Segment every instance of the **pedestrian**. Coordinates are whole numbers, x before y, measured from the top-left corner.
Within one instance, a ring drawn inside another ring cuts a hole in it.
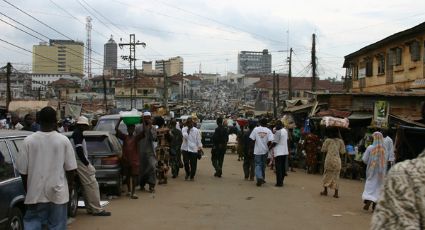
[[[248,130],[243,133],[242,141],[243,151],[243,164],[244,176],[245,180],[248,180],[253,181],[254,179],[255,168],[254,157],[254,145],[251,139],[250,140],[250,136],[256,125],[254,121],[249,121],[248,128]]]
[[[29,113],[24,116],[23,126],[22,130],[27,131],[32,131],[32,125],[34,121],[33,116]]]
[[[372,203],[372,209],[374,210],[379,197],[380,190],[383,184],[384,180],[387,170],[386,171],[389,156],[385,149],[383,142],[384,142],[382,133],[378,132],[374,132],[372,135],[373,139],[373,145],[368,146],[362,158],[363,162],[367,165],[366,172],[366,178],[365,187],[362,196],[364,203],[363,210],[368,210]]]
[[[388,155],[389,165],[390,167],[387,168],[389,168],[394,164],[395,158],[394,150],[394,146],[392,138],[389,136],[388,131],[389,130],[383,130],[382,133],[384,137],[383,142],[384,147],[387,155]]]
[[[127,186],[127,192],[131,199],[138,199],[137,195],[135,195],[135,188],[138,183],[138,178],[139,174],[140,162],[137,143],[141,140],[142,136],[143,138],[143,133],[139,133],[138,135],[135,135],[135,125],[133,124],[126,125],[127,127],[127,134],[122,133],[119,129],[120,124],[123,118],[120,118],[115,127],[116,136],[123,141],[122,148],[122,159],[123,173],[125,177],[125,182]]]
[[[13,113],[11,113],[11,122],[10,120],[11,125],[10,129],[17,130],[21,130],[24,126],[20,123],[20,119],[18,115],[19,114]]]
[[[182,146],[184,167],[186,173],[185,180],[191,179],[189,180],[194,181],[194,177],[196,173],[197,165],[197,161],[199,157],[202,150],[201,136],[199,130],[193,126],[193,122],[190,116],[186,121],[186,126],[182,130],[183,139]]]
[[[315,173],[317,170],[318,161],[318,157],[320,150],[320,140],[318,136],[312,133],[306,133],[302,141],[302,145],[306,155],[306,165],[307,173]]]
[[[343,141],[339,136],[339,132],[338,128],[334,127],[328,127],[327,130],[327,137],[324,142],[321,149],[322,152],[326,153],[324,165],[324,169],[323,184],[324,190],[320,194],[323,196],[327,196],[328,192],[328,188],[335,190],[333,198],[339,198],[338,190],[339,188],[338,184],[341,168],[341,159],[340,154],[345,154],[345,145]]]
[[[255,142],[254,148],[255,172],[257,180],[256,186],[260,186],[265,183],[265,171],[267,155],[270,146],[274,138],[271,130],[266,127],[267,123],[267,119],[263,117],[260,121],[260,126],[255,128],[250,135],[250,139]]]
[[[68,138],[56,132],[56,111],[50,107],[44,107],[40,112],[39,120],[41,127],[40,131],[28,136],[24,140],[22,151],[18,156],[17,165],[18,170],[21,175],[24,188],[26,193],[24,202],[26,206],[26,210],[24,218],[24,228],[28,230],[37,229],[42,229],[42,225],[47,225],[47,229],[60,230],[67,228],[67,203],[69,200],[69,189],[73,188],[74,177],[77,166],[73,147]]]
[[[81,184],[83,188],[83,193],[86,209],[88,213],[94,216],[109,216],[112,214],[106,211],[101,207],[100,202],[100,195],[99,186],[97,180],[95,176],[96,171],[93,165],[88,159],[88,154],[86,142],[84,136],[84,131],[87,131],[89,128],[89,122],[87,118],[81,115],[76,122],[76,126],[72,134],[71,138],[73,142],[75,147],[75,151],[77,155],[77,164],[78,166],[77,171]]]
[[[156,171],[158,182],[158,184],[167,184],[167,174],[169,170],[170,150],[170,144],[171,140],[170,129],[166,127],[165,126],[165,120],[161,117],[159,116],[154,118],[154,125],[158,126],[157,131],[157,135],[158,145],[156,149],[156,158],[157,160]]]
[[[272,144],[270,148],[272,149],[273,148],[275,163],[276,171],[276,182],[275,186],[278,187],[282,187],[283,185],[285,174],[286,167],[285,167],[288,155],[289,154],[288,149],[288,133],[286,129],[283,126],[282,122],[279,119],[276,123],[276,131],[274,135],[274,139]]]
[[[156,128],[153,126],[150,112],[144,112],[142,116],[143,124],[136,127],[136,135],[143,133],[143,138],[139,141],[138,145],[138,149],[140,158],[140,168],[139,179],[140,189],[144,191],[147,183],[149,187],[149,192],[153,193],[155,191],[156,177],[156,169],[157,159],[156,161],[154,142],[156,140],[157,136]]]
[[[226,128],[223,125],[223,118],[219,117],[220,118],[217,118],[216,122],[218,126],[215,130],[215,131],[212,137],[213,146],[211,152],[212,156],[211,157],[212,164],[215,170],[215,172],[214,176],[220,178],[222,175],[222,170],[224,158],[224,156],[226,152],[227,147],[227,143],[229,139],[229,135]]]
[[[171,132],[170,130],[171,137],[170,150],[170,162],[172,174],[172,178],[174,178],[178,177],[179,171],[179,169],[183,167],[183,164],[181,158],[181,147],[183,139],[181,131],[182,130],[178,128],[178,125],[174,119],[170,123]]]
[[[415,159],[402,162],[395,165],[389,172],[384,182],[383,188],[375,210],[373,214],[371,229],[375,230],[388,229],[425,229],[425,190],[424,186],[425,182],[424,172],[425,164],[425,148],[424,151]]]

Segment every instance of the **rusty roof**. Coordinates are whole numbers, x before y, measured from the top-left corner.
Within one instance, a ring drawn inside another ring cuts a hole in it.
[[[157,88],[157,84],[156,83],[153,79],[146,77],[139,77],[134,79],[134,84],[136,88]],[[132,79],[124,79],[120,82],[118,82],[116,86],[119,87],[130,87],[133,83]]]
[[[331,92],[341,92],[343,89],[343,82],[332,82],[329,80],[325,80],[317,79],[316,84],[316,90],[328,90]],[[292,77],[292,90],[311,90],[312,78],[310,77]],[[256,88],[267,89],[273,89],[273,81],[272,77],[262,77],[262,79],[253,84]],[[289,85],[287,76],[282,76],[284,77],[279,77],[279,89],[284,90],[288,89],[288,85]]]
[[[423,34],[425,31],[425,22],[422,22],[422,23],[406,30],[399,32],[385,38],[374,43],[364,47],[357,51],[347,55],[344,57],[345,59],[343,67],[347,68],[348,66],[348,60],[352,58],[369,52],[374,50],[391,43],[396,42],[402,39],[407,39],[405,38],[413,37],[418,34]]]

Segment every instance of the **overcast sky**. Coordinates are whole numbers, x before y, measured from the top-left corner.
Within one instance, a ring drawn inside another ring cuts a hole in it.
[[[103,46],[112,34],[117,42],[127,42],[130,33],[136,34],[136,39],[147,44],[146,48],[138,47],[136,53],[139,60],[137,64],[141,69],[141,60],[149,61],[177,56],[184,57],[184,71],[188,74],[199,71],[201,65],[202,72],[223,74],[227,71],[237,72],[237,53],[242,50],[259,51],[266,49],[272,52],[272,68],[278,72],[287,72],[286,51],[290,46],[294,49],[293,72],[294,76],[311,76],[311,45],[313,32],[317,35],[318,74],[322,78],[340,76],[344,74],[342,67],[344,56],[380,39],[425,21],[425,0],[389,0],[381,1],[361,0],[351,1],[333,0],[321,1],[315,0],[297,1],[275,0],[152,0],[6,0],[24,11],[57,30],[60,34],[50,29],[14,8],[5,1],[0,0],[0,19],[17,26],[19,22],[33,30],[23,29],[40,38],[36,38],[22,32],[0,21],[0,38],[31,51],[32,46],[47,38],[58,39],[70,38],[86,42],[85,19],[89,15],[92,19],[93,73],[100,74],[103,63]],[[0,41],[0,63],[3,67],[8,60],[18,69],[31,70],[32,55]],[[123,68],[128,67],[128,63],[119,59],[119,66]],[[119,50],[119,55],[128,55],[128,49]],[[18,21],[13,22],[4,15]]]

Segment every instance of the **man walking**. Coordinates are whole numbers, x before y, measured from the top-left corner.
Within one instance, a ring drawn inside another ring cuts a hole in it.
[[[223,165],[224,157],[226,151],[228,139],[228,133],[227,128],[223,126],[223,118],[219,117],[220,118],[217,118],[216,122],[218,126],[215,130],[215,131],[212,137],[213,147],[211,151],[212,155],[211,160],[212,160],[212,164],[215,170],[215,172],[214,176],[220,178],[222,175],[222,169]]]
[[[192,118],[188,118],[186,122],[186,126],[182,129],[183,141],[182,146],[184,166],[186,174],[185,180],[191,179],[189,180],[194,181],[194,177],[196,173],[198,156],[199,152],[202,151],[201,135],[199,131],[193,124]]]
[[[41,126],[41,130],[25,138],[21,154],[19,154],[17,163],[18,169],[21,175],[26,195],[25,197],[26,211],[24,219],[24,226],[25,230],[40,229],[46,224],[48,229],[59,230],[66,229],[67,217],[67,203],[69,200],[69,190],[68,186],[72,188],[73,179],[77,165],[72,145],[68,138],[56,132],[56,111],[50,107],[44,107],[40,112],[39,122]]]
[[[85,206],[88,213],[94,216],[109,216],[112,214],[110,212],[106,212],[100,205],[100,195],[99,186],[95,176],[96,171],[93,165],[89,162],[87,149],[86,142],[84,138],[83,132],[89,129],[89,122],[87,118],[81,115],[76,122],[76,127],[71,137],[71,138],[74,143],[75,149],[77,156],[77,163],[78,167],[77,170],[79,178],[83,188],[83,193],[85,202]]]
[[[276,131],[274,135],[274,139],[272,144],[270,148],[274,148],[273,150],[275,160],[276,172],[276,182],[275,186],[278,187],[282,187],[286,171],[286,167],[285,166],[287,161],[288,153],[289,155],[288,148],[288,133],[286,129],[283,126],[282,122],[279,119],[276,123]]]
[[[243,134],[242,138],[243,158],[243,164],[244,176],[245,180],[249,180],[253,181],[254,179],[255,166],[254,161],[254,153],[253,155],[254,150],[254,146],[251,139],[250,140],[250,135],[256,126],[257,125],[253,122],[255,121],[250,121],[248,125],[249,130],[245,131]]]
[[[255,128],[250,135],[250,139],[255,142],[254,151],[255,169],[255,173],[257,180],[256,186],[260,186],[265,183],[265,170],[267,155],[271,142],[274,139],[273,134],[270,129],[266,127],[267,123],[267,119],[263,117],[260,121],[260,126]]]
[[[180,167],[184,167],[183,166],[181,158],[181,148],[180,150],[182,143],[182,135],[181,130],[177,129],[177,124],[175,120],[172,120],[170,124],[171,132],[171,139],[170,150],[172,177],[172,178],[176,178],[178,176]]]
[[[145,189],[145,185],[148,184],[149,186],[149,192],[153,193],[155,191],[156,179],[156,166],[157,162],[155,154],[154,140],[156,140],[157,136],[156,128],[153,126],[150,112],[143,112],[143,124],[136,128],[136,134],[142,133],[142,138],[138,143],[140,158],[140,189],[143,190]]]

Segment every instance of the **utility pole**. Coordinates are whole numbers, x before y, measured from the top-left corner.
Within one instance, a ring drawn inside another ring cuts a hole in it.
[[[6,108],[8,112],[10,102],[12,101],[11,91],[11,87],[10,78],[12,70],[12,66],[10,62],[8,62],[6,66],[6,73],[7,89],[7,95]]]
[[[105,113],[109,113],[108,112],[107,97],[106,80],[104,75],[102,75],[103,86],[104,102],[105,109]]]
[[[274,70],[273,72],[272,80],[273,84],[273,113],[275,119],[277,116],[276,100],[276,75]]]
[[[164,83],[164,99],[163,97],[164,102],[162,103],[164,103],[164,107],[167,113],[168,113],[168,79],[166,71],[166,66],[165,68],[166,62],[168,63],[170,61],[168,61],[163,60],[163,67]]]
[[[316,88],[316,46],[315,42],[316,36],[314,33],[312,36],[312,53],[311,57],[312,61],[312,89],[311,87],[312,92],[315,92]]]
[[[292,98],[292,54],[293,50],[294,49],[290,48],[290,53],[288,61],[289,63],[288,80],[288,100],[291,100]]]
[[[183,106],[184,101],[183,97],[184,93],[184,74],[186,73],[181,72],[181,103]]]
[[[135,75],[137,75],[136,70],[136,55],[135,57],[136,51],[136,47],[137,45],[141,45],[146,48],[146,43],[137,41],[136,43],[135,38],[135,34],[130,34],[130,42],[128,43],[119,43],[119,47],[122,48],[125,46],[129,46],[130,54],[129,56],[122,56],[120,57],[124,60],[128,60],[130,63],[130,72],[132,83],[131,81],[130,99],[131,109],[133,109],[133,97],[135,82]]]

